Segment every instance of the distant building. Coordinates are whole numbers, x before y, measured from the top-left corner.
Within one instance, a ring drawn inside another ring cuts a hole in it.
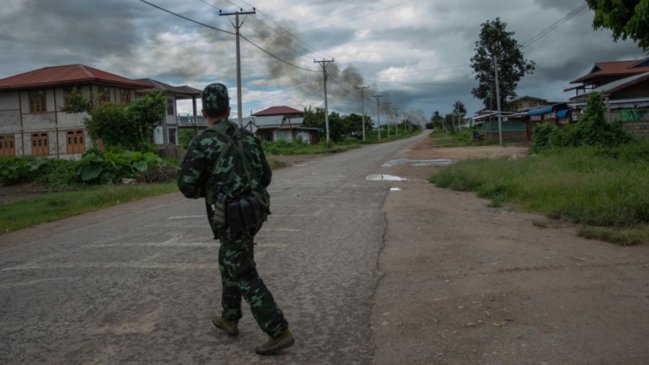
[[[578,119],[587,102],[589,95],[594,92],[599,92],[604,96],[607,110],[606,117],[609,122],[618,121],[622,122],[625,129],[633,134],[649,137],[649,58],[641,60],[596,63],[589,73],[571,82],[582,84],[564,91],[576,90],[576,95],[570,99],[569,105],[576,110],[574,117]]]
[[[299,140],[309,144],[314,144],[319,143],[320,137],[320,130],[316,128],[303,127],[304,119],[304,112],[287,106],[275,106],[253,114],[254,120],[254,126],[250,126],[253,131],[261,140],[270,142],[281,141],[293,142]]]
[[[118,75],[80,64],[44,68],[0,79],[0,156],[41,156],[74,157],[83,153],[92,145],[85,127],[83,120],[88,117],[87,113],[67,113],[62,110],[68,104],[68,96],[75,92],[97,103],[111,102],[126,105],[136,97],[136,90],[146,89],[151,86]]]
[[[192,121],[195,123],[202,120],[197,119],[197,106],[196,102],[197,98],[201,96],[201,91],[197,89],[187,86],[174,86],[166,84],[162,82],[150,79],[138,79],[137,81],[149,86],[149,88],[136,91],[139,94],[145,94],[153,92],[162,92],[165,94],[167,101],[166,115],[158,127],[154,130],[152,142],[159,145],[178,145],[178,129],[181,124],[180,118],[178,115],[177,101],[191,99],[193,107],[193,119],[188,119],[187,122]]]

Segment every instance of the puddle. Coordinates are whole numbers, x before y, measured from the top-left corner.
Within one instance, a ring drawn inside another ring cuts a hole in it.
[[[391,175],[385,174],[371,174],[366,177],[366,180],[373,181],[403,181],[407,180],[406,178],[402,178],[398,176]]]
[[[392,167],[405,165],[409,164],[414,167],[431,166],[431,165],[444,166],[453,164],[457,161],[449,159],[418,160],[399,159],[398,160],[394,160],[384,163],[381,167]]]
[[[397,187],[394,187],[390,188],[390,191],[401,191],[401,189]]]

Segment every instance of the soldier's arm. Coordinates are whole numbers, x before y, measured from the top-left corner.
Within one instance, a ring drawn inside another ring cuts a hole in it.
[[[181,164],[177,180],[178,187],[185,197],[197,199],[204,196],[204,186],[208,168],[207,163],[207,155],[203,145],[201,135],[192,141],[184,158]]]

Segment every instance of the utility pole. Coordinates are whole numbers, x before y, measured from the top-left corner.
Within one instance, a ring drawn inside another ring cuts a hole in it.
[[[328,76],[326,70],[328,64],[334,62],[333,57],[331,60],[327,60],[323,59],[319,61],[314,59],[314,63],[319,63],[323,70],[324,86],[325,110],[325,117],[326,137],[326,142],[329,143],[330,138],[329,125],[328,112],[327,89],[327,82]]]
[[[362,119],[362,133],[363,141],[366,141],[366,131],[365,124],[364,103],[364,90],[369,88],[369,86],[364,86],[360,85],[355,87],[357,88],[355,89],[359,89],[361,94],[361,99]]]
[[[399,113],[398,112],[400,108],[396,107],[398,108],[393,108],[395,111],[396,120],[395,133],[398,136],[399,117]]]
[[[237,77],[237,91],[238,121],[240,126],[243,126],[242,115],[243,114],[242,107],[242,91],[241,72],[240,49],[240,29],[243,24],[243,21],[240,22],[240,15],[256,14],[256,10],[254,7],[252,11],[245,12],[241,9],[235,12],[222,12],[222,10],[219,10],[219,16],[228,16],[235,15],[235,21],[236,22],[232,23],[235,29],[236,41],[236,55]]]
[[[388,118],[387,129],[387,136],[389,140],[390,137],[390,131],[389,120]],[[391,102],[386,102],[382,104],[387,107],[388,106],[392,104]]]
[[[496,96],[498,117],[499,139],[499,144],[501,147],[503,143],[502,134],[502,122],[501,107],[500,96],[499,81],[498,64],[496,56],[494,54],[493,58],[495,74]]]
[[[380,98],[384,97],[383,96],[382,94],[378,94],[373,96],[377,101],[377,118],[378,136],[378,140],[382,139],[381,138],[381,134],[380,115]]]

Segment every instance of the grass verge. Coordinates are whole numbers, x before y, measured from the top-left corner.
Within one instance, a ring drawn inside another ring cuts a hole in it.
[[[504,158],[466,160],[449,167],[431,177],[430,181],[441,187],[464,191],[475,191],[479,196],[490,199],[492,207],[508,203],[528,211],[538,212],[553,218],[565,219],[584,226],[578,233],[584,237],[597,238],[620,244],[649,243],[649,155],[649,142],[640,142],[619,147],[586,147],[559,149],[514,160]]]
[[[57,220],[76,215],[148,197],[177,191],[176,183],[166,183],[164,184],[122,185],[96,186],[72,192],[56,192],[37,197],[21,200],[0,205],[0,227],[4,227],[0,233],[10,232],[38,224]]]
[[[270,156],[275,155],[300,155],[315,154],[338,153],[361,147],[358,142],[338,143],[323,143],[310,145],[299,142],[291,142],[279,141],[277,142],[264,142],[263,146],[266,154]]]

